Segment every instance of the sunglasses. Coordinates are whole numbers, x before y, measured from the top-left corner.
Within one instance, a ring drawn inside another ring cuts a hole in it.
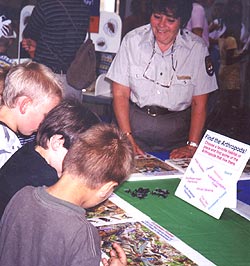
[[[147,65],[143,74],[143,78],[144,78],[156,84],[156,85],[160,85],[162,87],[166,88],[170,88],[172,84],[173,77],[177,67],[177,60],[174,65],[174,52],[175,40],[171,48],[171,54],[172,68],[173,72],[171,76],[170,81],[168,84],[163,84],[155,80],[150,78],[147,76],[147,72],[151,64],[153,58],[156,53],[155,45],[155,41],[154,44],[154,46],[153,51],[148,64]]]

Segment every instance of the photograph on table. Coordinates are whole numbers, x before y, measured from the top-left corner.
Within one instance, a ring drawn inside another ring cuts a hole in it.
[[[108,222],[109,223],[113,221],[117,222],[118,221],[122,221],[133,218],[126,214],[126,212],[111,201],[110,200],[106,200],[106,201],[99,205],[93,208],[87,210],[86,215],[87,219],[95,226],[99,224],[104,222],[104,223]]]
[[[112,194],[110,198],[98,205],[92,208],[87,210],[86,215],[88,221],[92,223],[95,227],[102,225],[110,224],[123,223],[132,221],[145,220],[150,219],[149,217],[138,210],[115,194]]]
[[[152,155],[146,153],[145,155],[136,155],[135,160],[135,169],[134,171],[130,176],[128,181],[134,181],[145,180],[158,179],[173,178],[177,178],[183,175],[184,174],[166,162]]]
[[[127,266],[134,265],[141,266],[148,265],[176,265],[191,266],[198,265],[192,261],[182,253],[166,242],[166,240],[151,230],[141,222],[135,222],[133,223],[128,223],[109,225],[98,227],[99,233],[101,237],[102,246],[102,250],[105,254],[109,254],[113,242],[119,243],[123,248],[126,254],[127,258]]]
[[[250,180],[250,161],[249,159],[245,167],[246,168],[244,168],[240,178],[240,180]]]
[[[179,158],[177,159],[169,159],[165,160],[166,163],[179,170],[180,172],[185,173],[186,170],[189,164],[190,164],[191,158]]]
[[[213,266],[215,265],[170,232],[155,222],[148,216],[139,210],[117,195],[113,193],[108,200],[97,206],[88,210],[87,211],[87,218],[98,230],[101,236],[103,257],[108,257],[108,251],[114,241],[122,245],[127,255],[128,265],[152,265],[182,265],[187,266],[200,265]]]

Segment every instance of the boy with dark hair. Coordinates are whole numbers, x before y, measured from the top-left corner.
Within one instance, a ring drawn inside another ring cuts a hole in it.
[[[85,219],[85,209],[92,207],[106,200],[117,186],[127,179],[133,169],[134,157],[133,150],[127,137],[113,125],[101,124],[92,127],[78,137],[69,150],[64,159],[62,175],[57,183],[50,187],[26,187],[19,191],[10,201],[1,220],[0,227],[0,265],[33,266],[58,265],[62,266],[66,265],[99,266],[101,258],[100,241],[97,229]],[[126,257],[121,247],[116,244],[109,260],[103,260],[103,265],[126,266]]]
[[[44,185],[49,186],[57,182],[62,170],[62,162],[68,150],[71,146],[75,139],[77,139],[79,134],[82,133],[92,126],[100,122],[99,117],[77,101],[64,100],[49,112],[39,126],[36,139],[37,140],[36,145],[33,143],[29,143],[25,145],[13,154],[0,170],[0,219],[6,206],[16,192],[25,186],[30,185],[35,187]]]

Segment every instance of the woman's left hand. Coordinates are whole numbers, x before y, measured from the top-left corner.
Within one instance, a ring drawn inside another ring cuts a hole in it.
[[[170,159],[185,158],[192,158],[197,148],[195,147],[193,147],[188,145],[180,148],[178,148],[173,150],[170,154]]]

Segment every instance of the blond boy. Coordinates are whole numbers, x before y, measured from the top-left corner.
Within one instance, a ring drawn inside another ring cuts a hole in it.
[[[28,136],[37,131],[38,126],[48,112],[60,102],[62,98],[62,89],[60,84],[50,69],[43,65],[33,62],[27,62],[22,64],[11,67],[6,77],[2,95],[0,95],[0,167],[6,162],[15,151],[21,147],[20,142],[16,134],[20,133]]]

